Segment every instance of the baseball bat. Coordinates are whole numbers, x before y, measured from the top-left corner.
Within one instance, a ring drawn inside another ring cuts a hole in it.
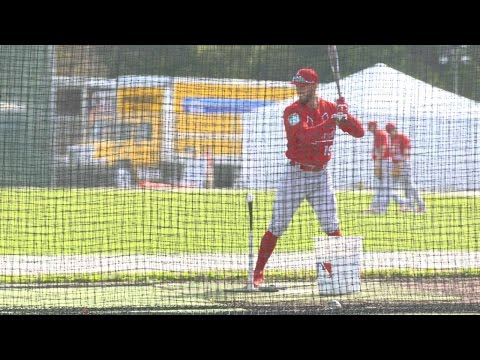
[[[247,289],[250,290],[254,289],[253,281],[254,265],[253,239],[253,205],[254,195],[250,193],[247,196],[247,200],[249,216],[249,271]]]
[[[334,79],[336,83],[339,98],[342,97],[340,86],[340,71],[338,54],[337,50],[336,45],[327,45],[327,48],[329,60]]]

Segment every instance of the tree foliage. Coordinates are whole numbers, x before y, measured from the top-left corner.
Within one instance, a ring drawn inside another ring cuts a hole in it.
[[[261,80],[288,80],[294,71],[301,67],[313,67],[319,72],[322,83],[333,81],[326,53],[326,45],[156,45],[152,46],[140,45],[91,45],[89,46],[57,46],[58,72],[62,75],[77,75],[85,71],[91,76],[93,71],[97,76],[116,77],[122,75],[151,75],[254,79]],[[439,64],[440,46],[436,45],[338,45],[342,76],[346,76],[378,63],[383,63],[416,78],[449,91],[454,91],[455,70],[457,75],[459,94],[476,100],[480,99],[479,85],[480,81],[480,46],[469,45],[470,63],[466,65],[460,64],[456,70],[451,64]]]

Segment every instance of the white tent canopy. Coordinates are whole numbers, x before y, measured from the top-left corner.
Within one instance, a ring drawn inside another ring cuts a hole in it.
[[[412,162],[415,178],[420,188],[432,191],[447,191],[474,190],[478,188],[477,181],[480,177],[480,104],[474,101],[435,87],[382,64],[376,65],[349,76],[340,81],[342,92],[346,98],[351,112],[361,120],[366,130],[368,121],[376,120],[383,129],[388,121],[395,121],[400,132],[408,133],[412,142]],[[297,99],[291,99],[267,107],[259,108],[254,112],[243,115],[244,139],[242,172],[236,183],[237,187],[258,188],[275,188],[286,164],[285,152],[286,142],[282,116],[284,108]],[[373,145],[373,135],[367,131],[364,138],[356,139],[338,130],[335,142],[334,156],[329,165],[330,170],[337,188],[350,188],[356,184],[362,183],[369,186],[372,179],[372,167],[371,152]],[[334,101],[337,96],[336,83],[320,84],[318,94],[324,99]]]

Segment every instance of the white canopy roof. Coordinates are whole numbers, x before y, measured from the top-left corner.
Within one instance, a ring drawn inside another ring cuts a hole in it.
[[[412,161],[415,177],[421,188],[437,191],[456,190],[472,190],[480,187],[476,179],[480,178],[480,106],[477,102],[435,87],[382,64],[376,65],[346,77],[340,81],[342,92],[348,102],[351,113],[361,120],[366,131],[368,120],[376,120],[382,128],[388,121],[395,121],[400,132],[408,133],[412,142]],[[290,99],[271,106],[264,107],[243,116],[244,134],[244,161],[243,172],[238,182],[240,187],[275,188],[283,166],[286,162],[285,154],[286,142],[282,119],[283,109],[297,99]],[[329,167],[337,187],[350,187],[361,182],[370,186],[371,179],[373,136],[367,131],[363,139],[355,139],[338,130],[335,142],[334,158],[330,162]],[[333,101],[338,97],[336,83],[320,84],[318,94],[324,99]]]

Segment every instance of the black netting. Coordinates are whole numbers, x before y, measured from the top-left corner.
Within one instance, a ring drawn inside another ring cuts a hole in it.
[[[215,46],[211,45],[153,46],[1,46],[0,56],[0,314],[310,314],[476,313],[479,305],[479,216],[480,140],[479,47],[454,45],[432,46],[338,46],[339,84],[326,46]],[[253,283],[259,250],[263,258],[275,248],[264,268],[264,282],[256,289]],[[336,105],[339,93],[346,98],[347,109]],[[304,89],[310,89],[327,102],[319,103]],[[350,116],[343,121],[342,110]]]

